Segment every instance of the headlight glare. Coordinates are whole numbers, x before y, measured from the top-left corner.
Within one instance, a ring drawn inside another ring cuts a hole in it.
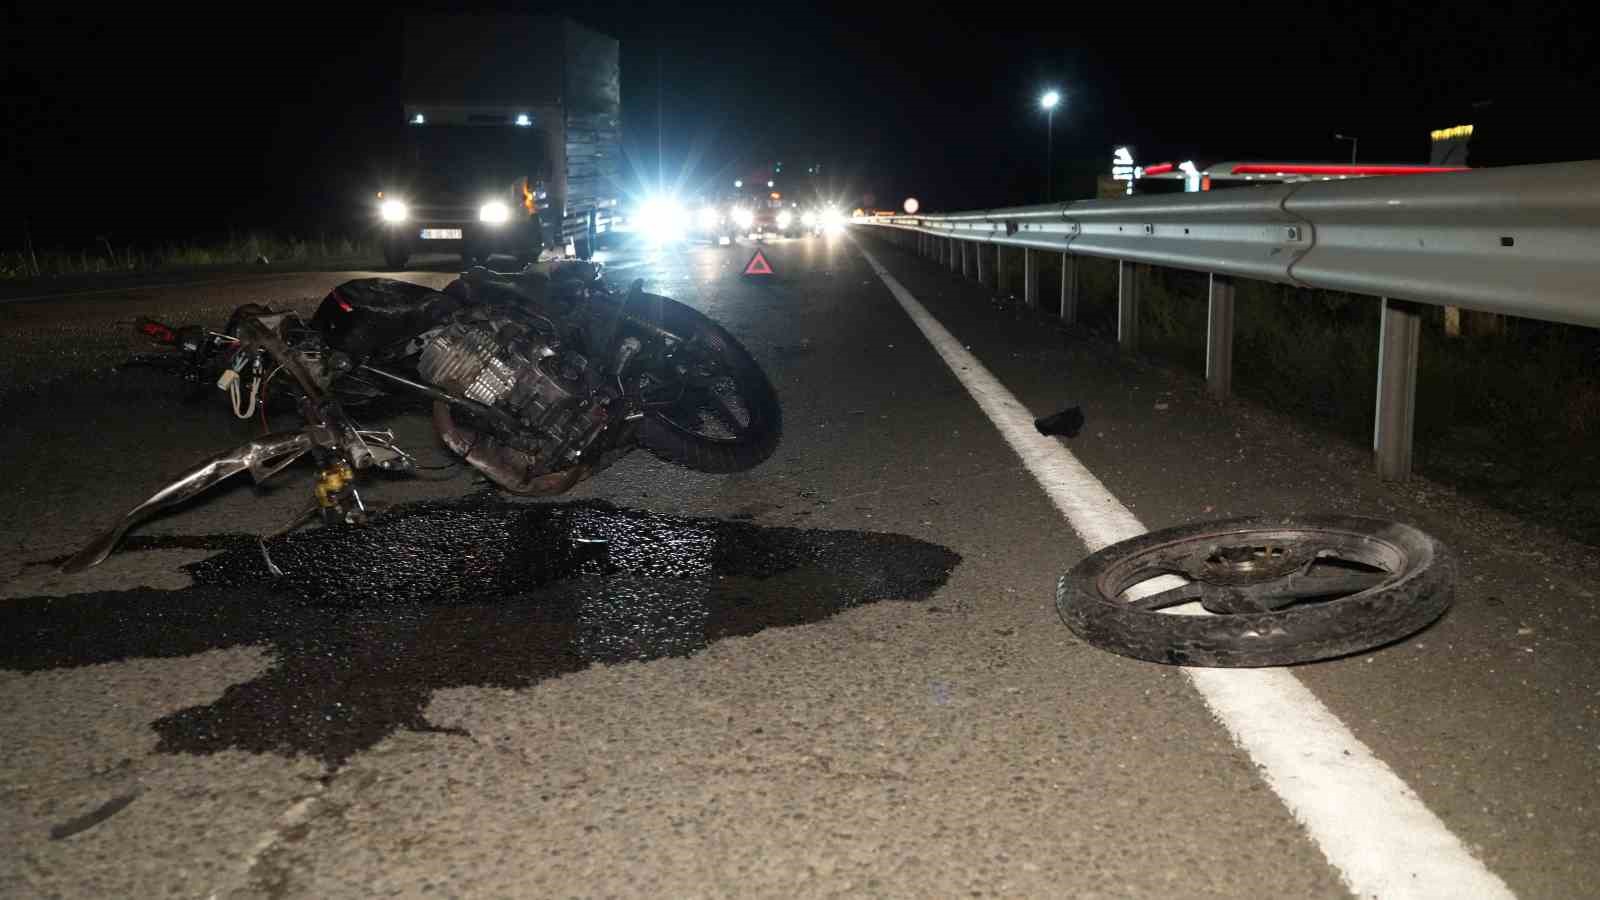
[[[676,199],[669,196],[656,196],[648,199],[640,208],[639,217],[640,228],[650,240],[660,243],[666,243],[681,239],[690,219],[688,213]]]
[[[508,205],[500,201],[490,201],[481,206],[479,212],[479,220],[488,224],[502,224],[508,221],[510,217],[510,211]]]
[[[787,229],[791,224],[793,220],[793,215],[789,210],[784,210],[779,212],[776,218],[776,222],[779,229]]]
[[[746,208],[735,208],[732,212],[732,216],[735,222],[742,228],[750,228],[753,224],[754,220],[754,216],[752,211]]]
[[[807,227],[814,227],[817,223],[817,217],[815,213],[811,211],[808,211],[802,214],[801,219],[802,224]]]
[[[407,205],[400,200],[390,199],[383,202],[380,206],[380,212],[382,219],[386,222],[396,223],[406,221],[410,215]]]

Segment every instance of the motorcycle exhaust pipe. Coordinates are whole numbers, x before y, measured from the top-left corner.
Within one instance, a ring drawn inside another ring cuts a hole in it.
[[[584,463],[567,470],[537,474],[542,467],[534,455],[500,443],[496,437],[456,424],[447,403],[435,400],[433,407],[433,422],[437,433],[446,446],[497,485],[514,494],[533,496],[556,495],[567,491],[590,475],[590,466]]]

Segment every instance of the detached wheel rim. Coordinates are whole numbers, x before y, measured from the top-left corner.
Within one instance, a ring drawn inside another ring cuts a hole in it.
[[[1151,533],[1104,548],[1069,570],[1058,582],[1057,607],[1066,625],[1091,644],[1126,656],[1165,663],[1214,666],[1266,666],[1307,662],[1366,650],[1408,636],[1438,618],[1449,605],[1455,570],[1446,551],[1436,540],[1409,525],[1377,519],[1327,516],[1287,518],[1252,518],[1193,524]]]

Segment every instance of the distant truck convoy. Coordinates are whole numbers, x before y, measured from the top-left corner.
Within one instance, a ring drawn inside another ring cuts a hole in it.
[[[533,16],[407,15],[404,26],[404,104],[393,155],[376,191],[375,212],[383,230],[385,262],[397,269],[418,252],[459,252],[464,265],[480,264],[500,253],[528,263],[545,251],[589,257],[599,236],[611,230],[618,206],[621,145],[619,42],[560,16]]]

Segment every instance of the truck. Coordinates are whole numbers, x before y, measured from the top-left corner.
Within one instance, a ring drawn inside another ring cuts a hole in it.
[[[466,266],[486,263],[495,255],[509,255],[521,265],[552,254],[589,258],[601,236],[613,230],[619,206],[621,153],[619,41],[561,16],[410,15],[404,18],[402,108],[393,152],[377,186],[374,207],[387,265],[400,269],[416,253],[457,252]]]

